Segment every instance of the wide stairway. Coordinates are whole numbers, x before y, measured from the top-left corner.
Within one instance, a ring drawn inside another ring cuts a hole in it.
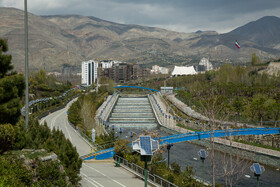
[[[109,118],[110,126],[114,125],[116,127],[123,127],[142,128],[153,128],[157,126],[157,121],[155,117],[151,106],[147,97],[120,97],[117,102]]]

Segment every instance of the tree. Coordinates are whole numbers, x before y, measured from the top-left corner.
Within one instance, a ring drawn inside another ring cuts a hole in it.
[[[110,95],[113,94],[115,89],[114,88],[114,81],[111,79],[107,77],[102,77],[102,80],[101,81],[104,86],[105,91],[107,91]],[[103,89],[101,88],[100,88],[101,90]]]
[[[195,172],[194,172],[192,167],[186,166],[186,167],[182,174],[182,177],[183,181],[182,179],[183,185],[181,186],[191,186],[195,187],[197,186],[201,186],[201,184],[197,182],[194,178]]]
[[[171,167],[175,175],[180,175],[181,174],[181,170],[180,165],[175,162],[172,162],[171,165]]]
[[[47,79],[46,72],[44,70],[40,69],[40,71],[36,74],[36,78],[37,78],[39,84],[45,84]]]
[[[262,94],[258,94],[254,96],[251,104],[250,105],[252,119],[254,119],[255,115],[257,115],[259,122],[260,120],[260,125],[262,125],[263,118],[265,115],[267,111],[266,106],[265,108],[265,103],[267,100],[267,96]]]
[[[260,61],[260,60],[258,56],[254,53],[252,53],[251,64],[251,65],[255,65],[261,62]]]
[[[20,115],[20,111],[21,107],[20,102],[23,95],[25,85],[23,76],[19,75],[15,72],[9,72],[11,73],[8,72],[14,68],[11,64],[11,59],[12,59],[11,55],[3,54],[3,52],[7,52],[8,50],[7,40],[0,39],[0,124],[9,123],[13,125],[18,121]]]
[[[13,69],[13,65],[12,67],[11,62],[12,57],[11,55],[3,54],[1,53],[9,51],[8,50],[7,40],[4,40],[0,38],[0,78],[3,78],[6,74],[9,71]]]
[[[129,141],[127,140],[119,139],[121,140],[117,140],[114,147],[114,152],[121,157],[124,157],[124,155],[130,152],[132,148],[131,147],[130,145],[129,147]]]
[[[232,145],[233,143],[233,135],[232,137],[229,133],[227,136],[227,138],[229,142],[229,151],[228,153],[224,152],[224,154],[223,158],[219,159],[219,165],[222,169],[222,175],[224,178],[225,182],[225,186],[229,186],[231,187],[236,185],[237,181],[241,179],[245,171],[249,166],[251,162],[250,160],[246,159],[244,152],[240,150],[238,150],[238,155],[237,153],[234,157],[234,152],[236,152],[233,147]],[[252,152],[254,151],[252,150],[251,150]]]
[[[0,154],[4,152],[9,149],[12,145],[14,141],[15,137],[15,134],[13,126],[10,124],[3,124],[5,125],[0,125]]]
[[[32,173],[24,166],[22,161],[16,158],[0,156],[0,186],[32,186]]]
[[[274,103],[273,110],[273,115],[275,123],[275,127],[277,126],[277,122],[275,121],[278,121],[280,116],[280,93],[279,93],[275,96],[275,100],[276,102]]]
[[[38,168],[37,167],[38,176],[38,181],[37,185],[40,186],[47,186],[51,184],[55,186],[67,186],[66,177],[66,173],[63,171],[61,171],[63,167],[62,166],[59,162],[55,161],[52,161],[48,162],[44,162],[46,163],[40,162]]]
[[[214,147],[215,141],[214,132],[219,124],[223,124],[223,122],[227,119],[229,112],[228,113],[227,108],[225,105],[225,97],[221,96],[218,96],[214,94],[215,90],[210,90],[209,89],[208,94],[205,94],[205,98],[201,98],[201,105],[203,114],[207,117],[210,124],[210,143],[211,145],[210,149],[210,153],[212,169],[211,173],[212,175],[212,184],[214,187],[216,183],[215,178],[216,169],[215,158],[215,151]]]
[[[234,111],[234,113],[235,111],[238,119],[236,119],[235,119],[237,123],[237,120],[239,119],[240,114],[244,109],[245,105],[246,105],[243,98],[242,97],[238,97],[239,96],[235,97],[235,98],[232,104]]]

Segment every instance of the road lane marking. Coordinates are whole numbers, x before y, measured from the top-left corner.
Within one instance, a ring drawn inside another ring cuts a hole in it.
[[[107,176],[98,170],[83,163],[83,165],[84,165],[99,173],[104,176]]]
[[[40,122],[41,125],[46,119],[50,117],[50,115],[60,111],[64,112],[64,111],[68,110],[69,106],[73,104],[72,103],[76,101],[77,99],[78,98],[74,98],[73,100],[68,103],[67,104],[64,108],[58,110],[50,114],[49,114],[41,119]]]
[[[70,125],[68,120],[67,119],[67,123],[74,132],[87,144],[90,148],[94,148],[93,145],[91,145],[84,137],[83,138],[79,132],[77,132],[77,130],[71,125]]]
[[[99,183],[88,176],[84,173],[82,172],[80,172],[81,174],[85,176],[85,178],[83,179],[85,179],[92,184],[97,187],[102,186],[100,187],[105,187]]]
[[[70,141],[71,143],[72,141],[72,139],[68,130],[66,120],[64,117],[64,122],[66,130],[68,134]]]
[[[84,179],[94,186],[97,187],[99,186],[96,185],[92,182],[86,178],[84,178]]]
[[[56,121],[57,118],[65,112],[65,110],[63,110],[63,111],[54,117],[51,122],[51,128],[50,129],[52,130],[54,125],[53,125]]]
[[[98,186],[89,180],[85,177],[84,178],[85,180],[96,187],[98,187]]]
[[[83,163],[83,165],[84,165],[97,172],[111,180],[123,187],[127,187],[114,179],[108,176],[107,176],[101,172],[94,168],[87,165]]]
[[[123,187],[127,187],[126,186],[115,180],[110,177],[107,177],[112,180],[118,184]]]

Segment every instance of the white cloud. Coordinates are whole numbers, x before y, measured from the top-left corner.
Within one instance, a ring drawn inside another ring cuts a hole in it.
[[[24,5],[24,1],[22,0],[1,0],[0,3],[1,6],[4,7],[13,7],[21,9],[23,9]]]
[[[74,2],[77,0],[68,0],[70,1],[64,0],[27,0],[27,6],[29,11],[39,12],[42,11],[50,9],[59,9],[64,7],[70,4],[72,3],[70,2]],[[4,7],[13,7],[21,9],[24,9],[24,0],[2,0],[2,2],[0,2],[0,5]]]

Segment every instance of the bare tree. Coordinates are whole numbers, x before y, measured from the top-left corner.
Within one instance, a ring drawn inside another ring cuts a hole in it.
[[[85,130],[88,131],[90,131],[93,127],[96,130],[96,134],[99,135],[104,133],[104,129],[97,124],[94,118],[95,118],[95,109],[91,103],[92,102],[87,101],[87,100],[85,97],[83,101],[78,101],[83,103],[79,104],[81,105],[81,114]]]
[[[215,173],[216,169],[215,158],[215,151],[214,146],[215,142],[214,131],[217,129],[218,125],[223,124],[223,123],[228,116],[228,113],[225,106],[224,107],[224,102],[225,98],[224,97],[219,95],[215,95],[213,90],[209,90],[211,91],[205,97],[200,99],[201,108],[202,112],[208,119],[210,127],[210,145],[211,143],[210,150],[210,154],[212,169],[211,173],[212,177],[212,186],[215,186],[216,181],[215,180]]]
[[[239,181],[243,175],[246,168],[248,168],[251,163],[251,161],[247,160],[245,154],[240,150],[239,149],[238,154],[234,154],[234,149],[232,145],[233,143],[233,137],[229,135],[227,138],[229,141],[229,149],[228,153],[224,152],[223,158],[220,160],[222,169],[222,177],[223,175],[225,181],[225,185],[228,186],[228,185],[231,187]],[[226,158],[229,157],[229,159]]]

